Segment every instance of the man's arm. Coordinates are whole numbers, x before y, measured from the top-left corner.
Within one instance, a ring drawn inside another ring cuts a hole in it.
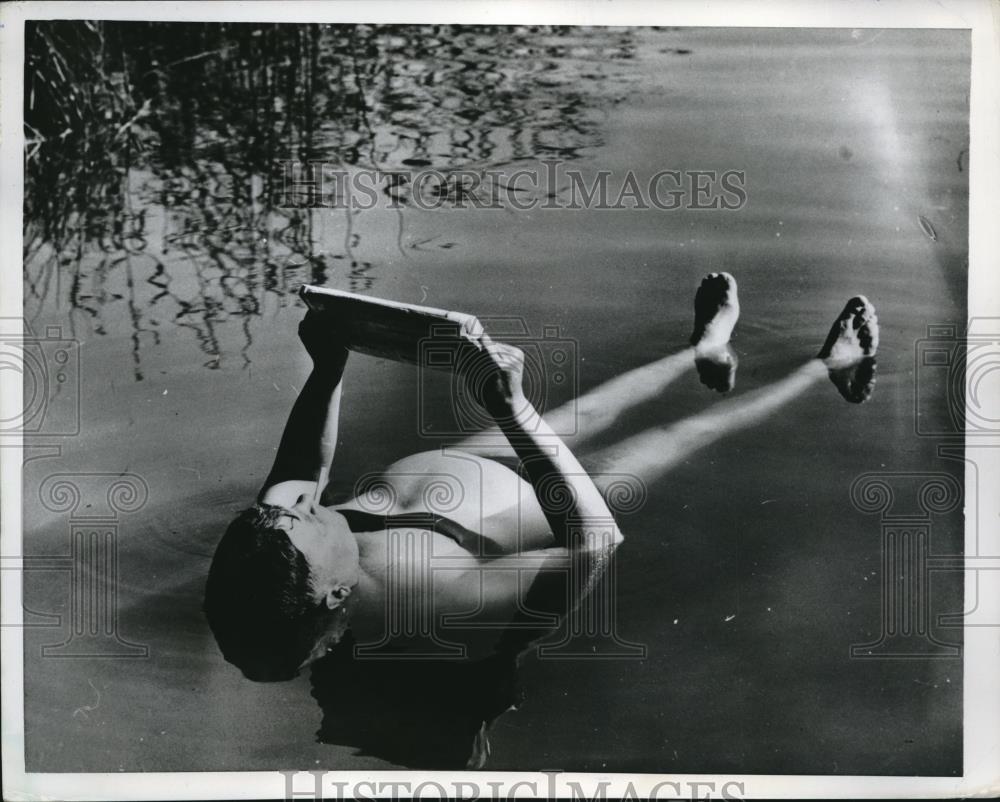
[[[523,355],[518,349],[495,343],[483,336],[484,359],[492,361],[492,368],[470,371],[470,378],[485,379],[476,387],[470,386],[469,390],[487,409],[519,458],[553,534],[558,548],[527,552],[495,560],[485,560],[476,571],[484,573],[481,587],[486,596],[487,606],[503,605],[511,599],[490,597],[518,595],[520,605],[534,611],[563,615],[573,608],[587,593],[602,574],[615,548],[623,541],[623,537],[601,493],[576,458],[524,396],[521,386]],[[519,581],[512,584],[510,578],[512,569],[519,575]],[[518,586],[526,590],[512,590]]]
[[[272,468],[258,496],[260,502],[292,507],[303,493],[312,497],[323,490],[336,447],[341,396],[341,381],[348,353],[346,348],[332,339],[316,313],[310,311],[299,326],[299,336],[313,360],[314,366],[295,403],[287,421]]]
[[[484,334],[481,340],[483,364],[469,372],[468,382],[477,382],[468,389],[489,412],[517,455],[531,484],[558,546],[570,549],[603,547],[607,536],[594,537],[590,530],[596,527],[611,534],[616,546],[623,539],[600,491],[569,449],[535,409],[525,396],[522,388],[523,354],[518,348],[494,342]]]

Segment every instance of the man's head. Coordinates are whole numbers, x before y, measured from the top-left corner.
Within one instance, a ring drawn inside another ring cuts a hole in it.
[[[225,659],[239,667],[248,678],[258,681],[291,680],[300,668],[321,656],[346,630],[352,591],[359,577],[357,544],[343,517],[317,505],[303,495],[292,508],[259,504],[241,513],[229,526],[215,552],[206,585],[204,611]]]

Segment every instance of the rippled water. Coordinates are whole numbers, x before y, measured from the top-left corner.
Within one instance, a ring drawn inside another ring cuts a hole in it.
[[[258,321],[289,302],[287,296],[305,282],[389,292],[386,282],[394,274],[418,272],[407,262],[461,245],[442,236],[420,237],[423,220],[409,218],[404,186],[396,215],[281,208],[285,162],[322,162],[339,169],[366,168],[406,174],[424,167],[439,171],[495,169],[544,157],[579,160],[581,150],[603,144],[602,125],[625,98],[638,78],[627,66],[635,58],[634,32],[532,31],[513,28],[422,29],[327,26],[231,26],[223,30],[192,26],[190,32],[132,45],[130,66],[151,102],[140,110],[129,146],[81,160],[47,153],[36,170],[41,198],[33,198],[26,275],[29,317],[53,303],[68,305],[70,322],[101,334],[115,333],[124,320],[134,339],[134,377],[141,380],[144,345],[171,331],[197,342],[209,366],[235,355],[246,364]],[[62,168],[84,187],[73,186],[68,196],[47,197],[44,181]],[[237,327],[242,348],[224,347],[218,339]],[[475,247],[461,227],[448,224],[465,249]],[[128,41],[143,34],[121,25]]]
[[[628,539],[619,562],[621,635],[650,649],[645,661],[541,661],[529,655],[521,674],[527,702],[495,727],[491,767],[599,770],[958,774],[961,768],[961,660],[850,661],[849,645],[870,641],[880,630],[880,521],[849,506],[850,482],[866,471],[961,473],[961,462],[936,457],[937,440],[915,435],[916,414],[942,424],[947,410],[944,384],[920,377],[913,351],[931,323],[963,326],[966,315],[969,40],[965,32],[841,30],[416,28],[309,26],[193,26],[155,30],[106,25],[107,61],[104,80],[79,77],[98,119],[62,118],[41,65],[27,78],[41,129],[29,137],[24,313],[37,333],[54,324],[80,342],[79,435],[62,441],[62,455],[26,465],[26,554],[66,552],[67,518],[42,507],[33,491],[52,472],[135,472],[150,488],[147,505],[119,521],[120,627],[127,639],[150,646],[149,660],[77,661],[39,658],[46,630],[27,631],[26,670],[28,770],[113,770],[385,767],[387,758],[315,741],[322,718],[306,679],[281,686],[254,686],[220,660],[199,612],[203,576],[222,525],[257,492],[307,364],[294,332],[302,310],[294,292],[303,281],[509,319],[537,334],[548,326],[575,347],[580,391],[683,346],[690,331],[692,293],[701,274],[724,268],[739,279],[743,313],[734,344],[742,359],[736,393],[767,387],[812,355],[847,296],[862,291],[877,305],[883,326],[876,397],[864,407],[847,407],[829,384],[816,385],[770,420],[694,454],[653,488],[647,506],[621,523]],[[659,170],[745,170],[748,203],[740,211],[417,208],[397,181],[398,208],[342,209],[280,207],[284,161],[319,161],[344,171],[538,170],[555,158],[589,179],[608,169],[615,190],[630,169],[644,186]],[[356,357],[348,368],[336,479],[345,480],[437,442],[418,415],[418,381],[407,367]],[[696,413],[718,402],[690,374],[611,433],[621,437]],[[41,573],[25,580],[31,609],[66,612],[68,592]],[[954,512],[934,519],[933,551],[946,555],[961,548],[962,519]],[[962,598],[957,574],[935,584],[934,609],[955,612]],[[67,32],[57,26],[31,33],[28,61]],[[571,397],[567,385],[550,389],[549,408]],[[134,90],[129,106],[117,89],[127,79]],[[448,405],[443,382],[428,397]],[[914,381],[929,388],[919,406]]]

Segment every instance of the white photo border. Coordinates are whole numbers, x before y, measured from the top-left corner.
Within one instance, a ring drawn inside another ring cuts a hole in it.
[[[574,2],[567,0],[384,2],[377,0],[249,2],[7,2],[0,10],[0,239],[4,244],[0,269],[0,317],[17,318],[22,314],[22,255],[24,22],[28,19],[69,19],[318,22],[705,26],[728,27],[944,28],[971,30],[969,318],[1000,316],[1000,93],[1000,8],[991,0],[841,0],[777,0],[763,4],[732,0],[680,0],[668,4],[637,0]],[[1000,795],[1000,627],[964,627],[964,775],[960,777],[573,774],[464,772],[336,772],[324,787],[324,794],[362,788],[371,796],[387,796],[397,782],[438,782],[447,790],[491,789],[492,797],[543,798],[553,790],[567,797],[574,782],[591,798],[603,782],[606,796],[663,794],[721,792],[726,782],[735,798],[927,798]],[[2,631],[2,758],[4,799],[130,799],[285,798],[290,775],[279,772],[98,773],[25,773],[24,756],[23,643],[21,627],[7,624],[12,611],[21,610],[21,534],[22,450],[17,447],[0,449],[0,552],[3,558],[1,605],[5,611]],[[986,531],[966,531],[966,554],[1000,555],[1000,496],[979,493],[977,517]],[[977,453],[975,466],[966,460],[966,487],[980,478],[982,487],[1000,487],[1000,435]],[[0,389],[0,417],[8,421],[22,406],[22,384],[6,370]],[[1000,598],[978,598],[966,568],[965,606],[1000,622]],[[981,415],[1000,421],[1000,397],[981,398]],[[301,799],[314,780],[305,773],[293,781]]]

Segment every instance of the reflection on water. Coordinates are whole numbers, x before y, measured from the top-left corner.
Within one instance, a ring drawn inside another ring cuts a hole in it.
[[[489,753],[487,728],[499,716],[522,701],[522,694],[518,686],[517,650],[508,650],[478,662],[435,660],[357,660],[352,657],[354,642],[347,638],[311,669],[312,694],[324,712],[317,737],[320,742],[351,747],[360,755],[369,755],[413,769],[481,769]]]
[[[316,162],[391,171],[428,166],[440,171],[493,168],[523,159],[556,156],[569,161],[600,142],[600,122],[627,94],[633,75],[619,66],[636,56],[630,30],[550,28],[407,26],[37,22],[27,28],[25,292],[28,320],[47,307],[69,308],[73,330],[103,334],[122,321],[131,330],[134,377],[142,380],[142,348],[177,329],[194,337],[210,369],[226,354],[219,328],[239,326],[242,346],[228,351],[248,365],[252,318],[295,301],[288,293],[304,282],[365,291],[378,282],[381,257],[367,252],[357,210],[281,208],[282,162]],[[397,249],[451,248],[454,242],[403,242],[408,210],[404,193],[394,213]]]

